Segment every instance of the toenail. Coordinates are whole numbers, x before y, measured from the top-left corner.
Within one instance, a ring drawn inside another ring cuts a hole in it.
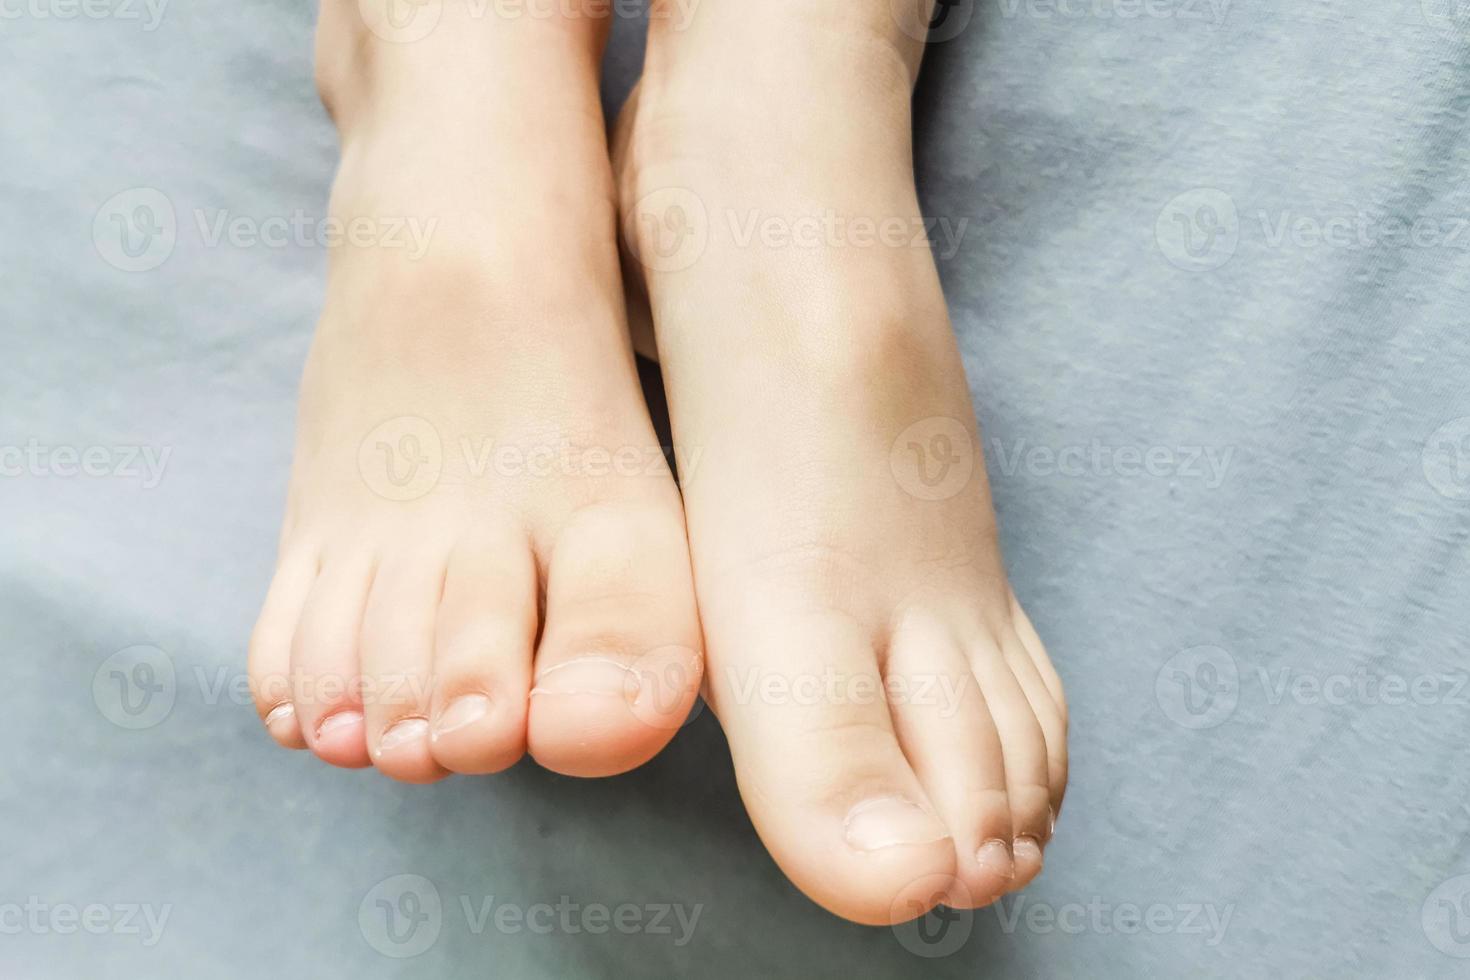
[[[325,737],[328,733],[362,723],[363,719],[362,712],[355,710],[345,710],[329,715],[319,723],[317,730],[318,738]]]
[[[472,724],[487,715],[490,709],[490,699],[481,693],[462,696],[453,700],[437,719],[433,729],[432,738],[437,740],[441,736]]]
[[[929,843],[950,837],[944,825],[929,811],[901,797],[893,796],[868,800],[854,806],[847,815],[845,827],[847,842],[857,850],[872,851],[888,847]]]
[[[422,739],[430,729],[427,719],[415,717],[404,719],[391,725],[380,737],[377,754],[381,755],[405,744]]]
[[[977,863],[984,869],[1005,879],[1012,879],[1015,875],[1015,867],[1010,848],[1004,840],[994,839],[984,843],[976,853]]]
[[[1038,841],[1035,837],[1028,835],[1015,837],[1014,846],[1014,853],[1017,861],[1034,859],[1039,864],[1042,860],[1042,850]]]
[[[584,657],[550,667],[540,673],[530,695],[555,694],[559,695],[586,694],[621,697],[630,700],[636,699],[639,687],[637,673],[620,662],[604,657]]]
[[[264,719],[264,724],[269,730],[279,723],[288,721],[294,717],[295,713],[294,705],[288,702],[278,705],[270,710]]]

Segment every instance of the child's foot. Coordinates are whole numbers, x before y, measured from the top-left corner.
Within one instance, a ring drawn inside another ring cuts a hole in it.
[[[615,158],[631,260],[646,278],[677,444],[701,447],[701,463],[682,484],[709,665],[708,696],[728,735],[744,800],[762,837],[783,869],[815,900],[843,916],[870,924],[908,919],[937,903],[978,906],[1030,881],[1039,871],[1066,781],[1066,709],[1058,677],[1005,578],[968,390],[918,211],[911,166],[909,92],[919,52],[891,18],[886,0],[705,0],[687,32],[672,33],[655,17],[643,82],[619,125]]]
[[[539,18],[470,18],[450,3],[430,37],[395,45],[363,29],[357,0],[324,2],[318,45],[323,92],[344,137],[332,213],[365,232],[406,219],[428,233],[427,250],[350,244],[334,253],[325,309],[302,385],[297,448],[277,571],[251,642],[250,675],[260,714],[274,739],[342,767],[374,766],[408,782],[504,769],[527,751],[550,769],[577,775],[612,774],[644,763],[668,741],[691,707],[701,674],[700,643],[680,501],[643,404],[624,324],[612,187],[596,90],[599,31],[590,17],[572,25]]]

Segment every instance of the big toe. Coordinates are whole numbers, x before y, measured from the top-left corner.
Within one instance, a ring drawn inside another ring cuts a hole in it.
[[[677,505],[625,504],[602,504],[579,511],[557,538],[549,569],[544,633],[536,657],[536,676],[531,693],[527,739],[530,752],[542,766],[572,776],[606,776],[634,769],[655,755],[672,737],[690,713],[703,674],[700,633],[683,524]]]

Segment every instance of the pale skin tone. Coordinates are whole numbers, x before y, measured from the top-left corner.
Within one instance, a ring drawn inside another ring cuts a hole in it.
[[[884,0],[711,0],[652,15],[645,75],[609,138],[596,91],[607,16],[496,16],[494,8],[446,0],[432,32],[397,43],[369,30],[357,0],[323,0],[317,47],[319,83],[343,142],[331,207],[338,217],[411,216],[437,221],[426,253],[349,245],[334,252],[324,311],[302,385],[298,438],[278,568],[250,643],[250,672],[262,721],[278,744],[413,783],[504,770],[526,754],[556,772],[597,777],[636,768],[668,743],[702,691],[726,732],[741,793],[764,844],[797,886],[832,912],[870,925],[910,919],[938,903],[977,908],[1038,875],[1066,784],[1066,708],[1059,677],[1005,578],[968,390],[930,250],[865,228],[921,228],[911,160],[909,98],[923,48]],[[628,311],[658,356],[668,392],[681,483],[664,467],[636,378]]]

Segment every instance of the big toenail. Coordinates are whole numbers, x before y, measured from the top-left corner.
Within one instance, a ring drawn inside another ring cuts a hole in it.
[[[594,656],[581,658],[552,666],[541,672],[530,695],[551,695],[589,694],[620,697],[632,700],[636,698],[639,687],[638,674],[620,662],[607,658]]]
[[[379,755],[390,751],[402,745],[422,739],[429,731],[429,722],[423,718],[406,718],[392,725],[381,736],[378,749]]]
[[[1015,869],[1010,847],[1003,840],[995,839],[984,843],[976,853],[977,863],[984,869],[1005,879],[1012,879],[1015,875]]]
[[[872,851],[894,846],[925,844],[950,837],[944,825],[929,811],[901,797],[893,796],[868,800],[858,804],[851,809],[846,818],[846,839],[851,846],[861,851]]]
[[[1042,859],[1042,850],[1036,838],[1028,835],[1023,835],[1014,839],[1014,854],[1018,863],[1022,860],[1034,860],[1039,864]]]
[[[318,738],[325,737],[328,733],[362,723],[363,719],[362,712],[355,710],[345,710],[329,715],[319,723],[317,730]]]
[[[472,694],[462,696],[453,700],[435,722],[432,738],[436,739],[446,734],[472,724],[488,714],[490,707],[490,698],[481,694]]]

